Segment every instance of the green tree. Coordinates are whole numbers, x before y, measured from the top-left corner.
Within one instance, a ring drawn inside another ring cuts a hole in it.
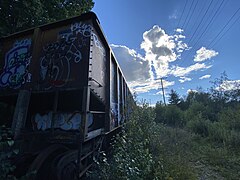
[[[0,19],[0,37],[7,35],[29,28],[47,23],[52,22],[63,19],[90,11],[94,7],[94,2],[91,0],[20,0],[1,0],[0,5],[0,10],[1,14]]]
[[[168,100],[170,104],[174,105],[178,105],[180,102],[180,98],[177,92],[172,89],[171,90],[171,91],[169,95],[170,96]]]

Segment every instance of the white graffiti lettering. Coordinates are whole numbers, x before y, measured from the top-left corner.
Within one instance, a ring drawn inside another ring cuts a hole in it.
[[[91,35],[91,31],[92,33],[93,27],[91,25],[82,23],[83,22],[78,22],[80,23],[75,23],[71,25],[71,30],[74,32],[79,33],[86,37],[90,37]]]
[[[50,112],[43,114],[37,113],[33,118],[33,129],[42,130],[44,130],[43,131],[51,128],[51,123],[53,118],[54,118],[54,123],[53,128],[58,128],[64,130],[77,130],[80,128],[81,122],[81,115],[78,111],[71,113],[56,113],[54,117],[53,117],[53,113],[51,110]],[[93,115],[89,113],[88,116],[88,127],[90,127],[93,123]]]
[[[98,37],[94,32],[93,35],[93,39],[96,47],[99,48],[99,49],[103,56],[106,56],[106,53],[104,48],[101,42],[99,41]]]

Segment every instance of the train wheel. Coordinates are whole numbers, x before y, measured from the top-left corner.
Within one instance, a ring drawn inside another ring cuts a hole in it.
[[[73,151],[68,151],[65,153],[61,155],[62,156],[58,158],[58,162],[56,168],[56,170],[57,180],[62,180],[69,179],[73,180],[78,179],[77,174],[77,163],[78,151],[76,150],[71,150]]]
[[[68,148],[62,145],[52,145],[45,149],[36,157],[31,165],[28,170],[28,173],[33,173],[34,179],[38,180],[47,179],[51,179],[51,164],[53,160],[57,155],[67,151],[68,149]]]

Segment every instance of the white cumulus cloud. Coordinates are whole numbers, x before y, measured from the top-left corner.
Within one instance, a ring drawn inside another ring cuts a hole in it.
[[[183,33],[184,30],[179,28],[178,28],[174,30],[176,31],[174,32]]]
[[[219,53],[213,50],[206,49],[205,47],[201,47],[200,49],[196,51],[196,55],[194,57],[194,61],[196,62],[200,62],[204,61],[208,59],[212,59],[210,58],[217,56]]]
[[[143,55],[135,50],[123,45],[116,45],[112,44],[111,46],[127,81],[131,89],[132,90],[138,93],[143,93],[148,92],[152,90],[160,90],[161,87],[160,78],[164,77],[171,76],[177,77],[180,83],[193,80],[189,76],[191,72],[201,71],[205,70],[213,66],[202,62],[215,56],[219,53],[213,50],[209,50],[204,47],[200,48],[196,53],[194,58],[195,64],[186,67],[174,65],[173,64],[176,60],[181,61],[181,54],[185,51],[191,49],[184,41],[186,37],[182,34],[183,30],[178,28],[174,30],[174,34],[170,35],[163,30],[159,25],[154,25],[153,27],[143,33],[143,40],[140,46],[143,51]],[[176,82],[164,80],[164,87],[172,86]],[[205,79],[210,77],[210,75],[206,75],[199,78],[201,79]]]
[[[149,92],[151,90],[157,90],[161,88],[161,80],[159,79],[155,80],[151,80],[147,81],[144,83],[139,84],[138,82],[132,82],[128,83],[131,88],[132,88],[134,92],[139,93]],[[175,84],[174,81],[171,81],[163,80],[163,87],[165,88],[171,86]]]
[[[147,61],[139,54],[136,51],[125,46],[120,45],[116,45],[112,44],[111,47],[113,50],[119,64],[127,81],[129,82],[133,82],[135,81],[141,83],[141,82],[145,82],[146,80],[150,79],[150,68],[149,61]]]
[[[195,71],[207,69],[211,67],[211,65],[209,65],[207,66],[206,64],[202,63],[197,63],[190,66],[186,67],[184,67],[174,66],[171,71],[171,74],[175,76],[176,77],[183,77],[187,75],[193,71]]]
[[[180,77],[179,82],[182,83],[186,82],[187,81],[191,81],[192,79],[193,78],[185,77]]]
[[[223,83],[216,89],[218,90],[225,91],[236,90],[240,89],[240,80],[225,80],[227,81],[223,81]]]
[[[188,94],[193,92],[194,93],[199,92],[196,90],[192,89],[188,89],[187,92]]]
[[[199,79],[203,80],[201,79],[207,79],[211,77],[211,75],[203,75],[205,76],[201,76]]]
[[[111,44],[111,47],[113,50],[117,60],[122,70],[125,77],[132,92],[141,93],[148,92],[151,90],[156,90],[160,88],[161,84],[160,79],[155,80],[157,79],[152,78],[151,74],[152,72],[150,69],[150,64],[147,60],[134,50],[122,45],[119,45]],[[175,83],[169,81],[163,80],[163,83],[165,87],[167,87],[172,85]]]
[[[144,32],[143,35],[143,41],[141,44],[141,48],[144,49],[145,53],[145,59],[149,61],[153,66],[155,70],[155,74],[157,78],[167,76],[170,72],[169,63],[174,61],[181,57],[178,55],[183,51],[188,48],[187,44],[183,43],[182,39],[186,37],[181,34],[169,35],[160,27],[156,25],[154,27],[149,30]]]

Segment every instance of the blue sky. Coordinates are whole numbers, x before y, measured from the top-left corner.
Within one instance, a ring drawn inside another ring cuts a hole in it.
[[[95,5],[93,10],[97,15],[106,37],[114,52],[127,80],[129,85],[133,91],[137,92],[139,99],[145,99],[153,104],[158,101],[162,100],[160,78],[163,78],[164,87],[167,95],[171,89],[175,90],[181,95],[186,95],[189,89],[195,90],[197,87],[201,87],[205,90],[211,86],[210,82],[219,77],[224,70],[230,79],[240,83],[239,70],[239,55],[240,48],[239,44],[240,40],[239,32],[240,28],[240,0],[135,0],[95,0]]]

